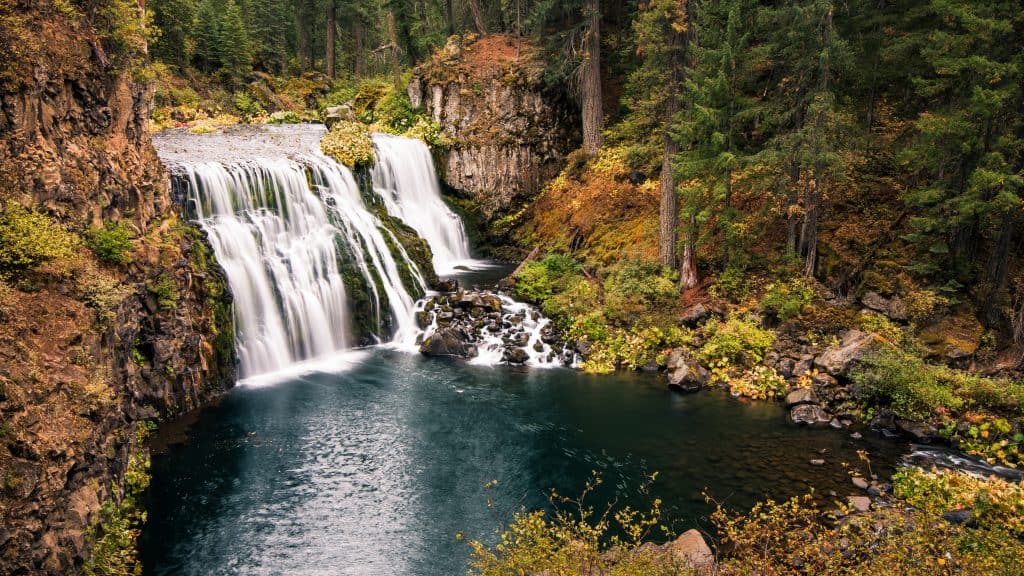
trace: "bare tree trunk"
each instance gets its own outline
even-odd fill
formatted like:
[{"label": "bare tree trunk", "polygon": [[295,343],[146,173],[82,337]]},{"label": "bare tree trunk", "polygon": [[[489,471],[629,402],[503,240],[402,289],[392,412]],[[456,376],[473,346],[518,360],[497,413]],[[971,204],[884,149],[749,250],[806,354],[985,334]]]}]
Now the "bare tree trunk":
[{"label": "bare tree trunk", "polygon": [[362,77],[364,73],[364,40],[365,30],[362,23],[356,22],[354,25],[354,52],[353,56],[354,74],[356,78]]},{"label": "bare tree trunk", "polygon": [[306,4],[306,0],[296,0],[296,19],[297,49],[299,65],[302,71],[308,70],[311,65],[310,40],[308,25],[307,26]]},{"label": "bare tree trunk", "polygon": [[397,36],[397,29],[395,15],[393,11],[388,11],[387,18],[388,31],[389,35],[392,64],[393,81],[396,90],[402,92],[401,67],[399,60],[399,48]]},{"label": "bare tree trunk", "polygon": [[487,34],[486,24],[479,5],[478,0],[468,0],[469,5],[473,18],[475,26],[479,34],[482,36]]},{"label": "bare tree trunk", "polygon": [[796,210],[798,202],[798,196],[797,187],[799,184],[799,167],[796,162],[792,162],[789,171],[789,176],[790,184],[786,199],[787,235],[787,252],[791,255],[797,254],[799,250],[797,231],[799,219]]},{"label": "bare tree trunk", "polygon": [[818,167],[815,168],[814,182],[806,198],[807,202],[801,241],[805,256],[804,275],[812,278],[817,272],[817,257],[818,223],[822,197],[821,184],[818,173]]},{"label": "bare tree trunk", "polygon": [[989,326],[997,324],[1000,318],[1002,305],[1007,301],[1000,296],[1007,287],[1010,249],[1013,240],[1014,226],[1014,214],[1006,212],[1001,219],[1000,234],[995,248],[990,259],[988,269],[988,293],[982,305],[985,320]]},{"label": "bare tree trunk", "polygon": [[678,144],[666,130],[664,137],[664,152],[660,184],[659,231],[659,257],[662,264],[667,267],[674,268],[677,264],[677,250],[678,202],[671,159],[678,153],[679,148]]},{"label": "bare tree trunk", "polygon": [[600,5],[599,0],[586,0],[584,19],[587,24],[584,61],[582,65],[581,91],[582,101],[583,145],[585,151],[591,154],[596,153],[603,144],[603,109],[600,62]]},{"label": "bare tree trunk", "polygon": [[448,33],[450,37],[456,34],[456,26],[454,14],[453,4],[453,0],[446,0],[445,5],[446,14],[448,29]]},{"label": "bare tree trunk", "polygon": [[691,214],[687,223],[687,227],[684,245],[683,257],[680,270],[680,285],[683,290],[688,290],[697,286],[699,282],[698,270],[696,263],[696,245],[697,227],[696,216]]},{"label": "bare tree trunk", "polygon": [[336,39],[336,6],[334,0],[329,0],[327,5],[326,22],[326,50],[325,56],[326,72],[327,76],[333,79],[336,78],[336,72],[335,63],[336,55],[335,51]]},{"label": "bare tree trunk", "polygon": [[[819,108],[816,112],[813,139],[813,148],[815,159],[813,170],[813,183],[806,199],[806,211],[804,217],[804,226],[801,236],[801,242],[805,258],[804,275],[811,278],[817,273],[818,257],[817,247],[819,222],[825,193],[825,166],[822,158],[824,151],[822,140],[826,138],[825,111]],[[819,84],[822,95],[829,91],[830,72],[830,56],[831,30],[833,13],[830,5],[824,23],[822,40],[824,48],[820,72]]]}]

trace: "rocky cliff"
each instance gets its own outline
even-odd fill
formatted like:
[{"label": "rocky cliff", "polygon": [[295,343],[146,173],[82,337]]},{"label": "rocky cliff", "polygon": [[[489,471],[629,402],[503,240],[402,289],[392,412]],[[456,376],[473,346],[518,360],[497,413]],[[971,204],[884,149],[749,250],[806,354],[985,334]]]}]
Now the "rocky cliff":
[{"label": "rocky cliff", "polygon": [[556,176],[561,169],[565,155],[576,147],[579,121],[578,114],[565,95],[547,88],[543,81],[544,64],[531,46],[524,40],[502,35],[479,37],[467,36],[461,42],[455,37],[428,62],[417,68],[409,86],[409,96],[414,106],[424,106],[429,114],[456,143],[442,154],[441,170],[444,181],[453,188],[471,194],[484,218],[490,219],[510,210],[538,193],[546,181]]},{"label": "rocky cliff", "polygon": [[[121,500],[130,456],[140,451],[134,423],[189,410],[213,398],[235,380],[230,304],[222,275],[198,231],[181,223],[171,211],[167,175],[157,159],[145,128],[149,97],[144,81],[145,40],[135,0],[100,0],[76,3],[24,0],[0,5],[0,45],[6,56],[0,79],[0,234],[29,234],[49,257],[38,265],[0,268],[0,574],[68,574],[89,557],[103,504]],[[104,225],[127,231],[131,242],[121,252],[105,254],[87,239]],[[17,227],[18,215],[39,215],[33,222],[50,222],[42,228]],[[46,250],[47,244],[65,246],[68,250]]]}]

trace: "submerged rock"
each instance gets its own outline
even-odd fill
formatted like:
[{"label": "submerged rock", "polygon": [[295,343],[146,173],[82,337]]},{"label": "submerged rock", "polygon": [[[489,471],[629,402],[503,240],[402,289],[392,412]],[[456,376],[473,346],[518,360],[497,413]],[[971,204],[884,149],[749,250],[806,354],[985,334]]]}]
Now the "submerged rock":
[{"label": "submerged rock", "polygon": [[803,404],[793,407],[790,411],[790,418],[795,424],[816,427],[827,427],[831,421],[832,417],[825,409],[818,405],[814,404]]}]

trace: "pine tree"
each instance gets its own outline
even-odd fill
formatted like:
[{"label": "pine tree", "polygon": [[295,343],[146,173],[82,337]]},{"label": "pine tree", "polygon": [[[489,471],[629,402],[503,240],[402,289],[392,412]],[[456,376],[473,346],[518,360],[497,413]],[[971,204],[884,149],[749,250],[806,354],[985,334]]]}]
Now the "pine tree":
[{"label": "pine tree", "polygon": [[196,23],[196,5],[195,0],[164,0],[152,4],[154,16],[153,24],[160,30],[160,38],[152,47],[152,53],[153,57],[163,62],[180,66],[186,66],[190,64],[192,55],[195,49],[195,41],[192,36]]},{"label": "pine tree", "polygon": [[221,15],[219,3],[215,0],[200,0],[196,16],[196,22],[195,37],[196,41],[195,60],[198,67],[203,71],[212,72],[221,66],[220,44],[220,29]]},{"label": "pine tree", "polygon": [[252,53],[248,33],[240,7],[234,0],[227,0],[220,24],[218,40],[220,63],[225,71],[235,82],[251,70],[252,62]]}]

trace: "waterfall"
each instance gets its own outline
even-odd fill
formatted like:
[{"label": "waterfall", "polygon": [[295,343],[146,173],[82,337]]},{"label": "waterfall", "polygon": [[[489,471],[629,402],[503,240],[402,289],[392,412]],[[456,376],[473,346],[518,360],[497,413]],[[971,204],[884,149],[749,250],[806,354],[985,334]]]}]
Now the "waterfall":
[{"label": "waterfall", "polygon": [[360,302],[358,312],[373,318],[378,339],[406,340],[415,332],[414,299],[402,281],[400,265],[409,272],[419,291],[425,290],[421,275],[394,237],[365,206],[352,172],[332,160],[312,151],[303,156],[209,161],[183,161],[172,155],[172,171],[193,207],[197,221],[207,233],[216,257],[225,272],[234,298],[237,349],[243,378],[282,370],[300,361],[322,357],[353,346],[353,292],[362,290],[369,302]]},{"label": "waterfall", "polygon": [[377,133],[373,135],[376,157],[372,178],[375,191],[383,201],[388,212],[404,222],[426,240],[432,251],[435,271],[440,275],[449,275],[456,271],[456,266],[464,266],[472,263],[467,235],[462,221],[442,200],[439,182],[429,150],[425,144],[419,140]]}]

